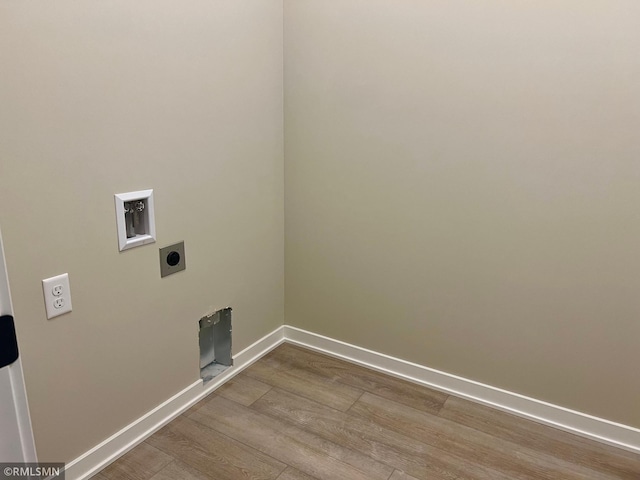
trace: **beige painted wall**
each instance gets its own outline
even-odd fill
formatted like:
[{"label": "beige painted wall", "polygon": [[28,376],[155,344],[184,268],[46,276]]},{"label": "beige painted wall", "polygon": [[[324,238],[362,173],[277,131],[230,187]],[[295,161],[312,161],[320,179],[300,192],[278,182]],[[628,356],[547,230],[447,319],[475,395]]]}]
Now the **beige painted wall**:
[{"label": "beige painted wall", "polygon": [[640,428],[640,383],[638,379],[640,322],[640,4],[635,0],[542,1],[410,0],[285,0],[285,45],[286,323],[502,388]]},{"label": "beige painted wall", "polygon": [[[228,304],[234,308],[234,352],[239,351],[283,323],[283,186],[282,65],[282,2],[277,0],[198,0],[187,2],[152,0],[93,2],[60,0],[53,2],[1,2],[0,8],[0,215],[37,448],[42,461],[70,461],[199,378],[197,322],[202,315]],[[158,243],[118,253],[113,194],[145,188],[155,189]],[[47,322],[40,279],[69,271],[74,312]],[[158,248],[180,240],[186,243],[187,271],[162,279],[159,275]]]}]

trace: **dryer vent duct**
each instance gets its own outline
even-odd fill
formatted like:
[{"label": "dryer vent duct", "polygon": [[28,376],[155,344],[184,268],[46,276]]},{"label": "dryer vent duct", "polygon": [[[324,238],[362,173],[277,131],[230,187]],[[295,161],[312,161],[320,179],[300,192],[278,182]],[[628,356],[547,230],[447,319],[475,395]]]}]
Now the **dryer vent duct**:
[{"label": "dryer vent duct", "polygon": [[232,329],[231,327],[232,309],[228,307],[217,311],[200,319],[199,324],[200,367],[201,371],[201,377],[205,383],[221,373],[233,364],[231,348],[232,347],[231,336]]}]

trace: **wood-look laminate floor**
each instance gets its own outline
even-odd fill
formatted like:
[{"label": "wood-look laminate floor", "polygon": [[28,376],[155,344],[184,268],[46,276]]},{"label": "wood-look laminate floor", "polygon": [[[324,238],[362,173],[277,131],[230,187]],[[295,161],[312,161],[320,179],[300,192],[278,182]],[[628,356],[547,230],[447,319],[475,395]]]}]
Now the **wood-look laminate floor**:
[{"label": "wood-look laminate floor", "polygon": [[540,479],[556,480],[599,479],[640,480],[640,456],[567,433],[285,343],[267,355],[94,477],[98,480],[412,480],[482,479],[487,480]]}]

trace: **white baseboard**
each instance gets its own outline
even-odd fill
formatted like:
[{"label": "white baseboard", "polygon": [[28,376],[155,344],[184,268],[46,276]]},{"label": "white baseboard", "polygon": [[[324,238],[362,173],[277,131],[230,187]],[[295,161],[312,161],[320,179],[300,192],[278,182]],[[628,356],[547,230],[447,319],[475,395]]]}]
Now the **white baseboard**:
[{"label": "white baseboard", "polygon": [[640,454],[640,430],[632,427],[620,424],[514,393],[389,356],[293,327],[285,326],[284,336],[287,342],[295,344],[423,385],[449,393],[576,434],[591,439]]},{"label": "white baseboard", "polygon": [[443,372],[409,362],[290,326],[283,325],[234,356],[234,365],[204,386],[200,379],[67,465],[65,470],[66,480],[86,480],[111,463],[267,353],[285,341],[323,353],[388,374],[449,393],[588,438],[640,454],[640,429],[616,423]]},{"label": "white baseboard", "polygon": [[86,480],[108,465],[185,411],[220,386],[284,341],[284,327],[280,327],[237,354],[233,357],[234,365],[203,386],[202,380],[198,380],[104,441],[81,456],[66,465],[64,477],[68,480]]}]

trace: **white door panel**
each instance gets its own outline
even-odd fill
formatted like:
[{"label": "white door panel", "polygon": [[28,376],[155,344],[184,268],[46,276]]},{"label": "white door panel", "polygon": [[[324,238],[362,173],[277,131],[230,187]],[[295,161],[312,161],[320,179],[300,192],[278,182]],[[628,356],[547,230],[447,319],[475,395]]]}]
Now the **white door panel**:
[{"label": "white door panel", "polygon": [[0,369],[0,461],[5,462],[15,462],[24,461],[20,429],[16,410],[10,373],[10,367],[8,366]]},{"label": "white door panel", "polygon": [[[37,461],[34,441],[32,431],[20,357],[15,362],[0,369],[0,462],[33,462]],[[12,306],[10,296],[10,291],[6,271],[4,253],[1,234],[0,235],[0,315],[12,315]]]}]

